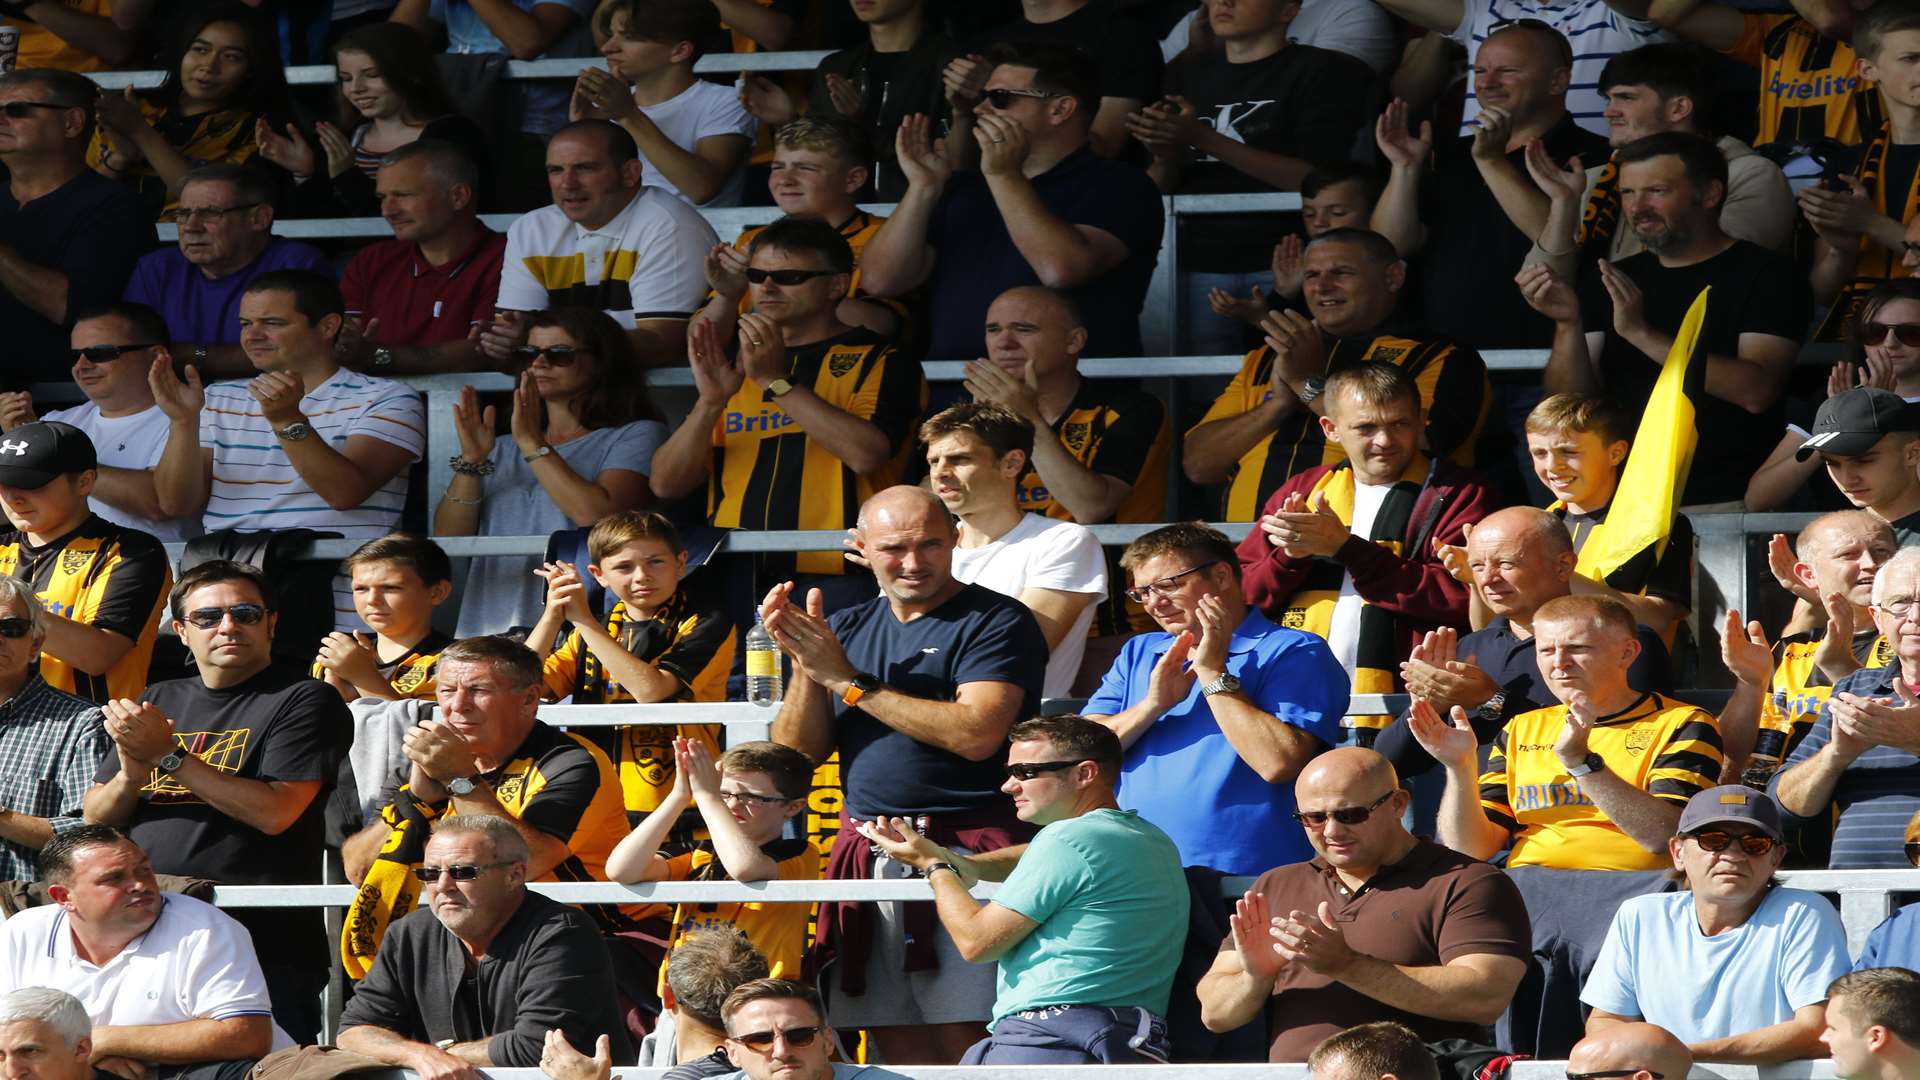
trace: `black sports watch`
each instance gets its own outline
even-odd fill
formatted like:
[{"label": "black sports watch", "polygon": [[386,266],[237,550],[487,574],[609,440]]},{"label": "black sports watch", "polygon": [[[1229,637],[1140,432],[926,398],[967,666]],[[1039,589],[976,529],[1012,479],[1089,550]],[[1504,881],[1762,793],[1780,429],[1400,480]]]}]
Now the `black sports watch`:
[{"label": "black sports watch", "polygon": [[156,770],[162,774],[171,775],[177,771],[184,763],[187,756],[183,751],[176,749],[163,756],[156,764]]},{"label": "black sports watch", "polygon": [[1569,775],[1576,778],[1605,770],[1605,761],[1598,753],[1590,752],[1582,762],[1569,768]]}]

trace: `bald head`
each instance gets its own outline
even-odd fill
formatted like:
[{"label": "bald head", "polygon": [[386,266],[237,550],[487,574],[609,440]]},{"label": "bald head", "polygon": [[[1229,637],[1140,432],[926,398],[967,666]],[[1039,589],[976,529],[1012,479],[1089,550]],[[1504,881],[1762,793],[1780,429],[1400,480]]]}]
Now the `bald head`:
[{"label": "bald head", "polygon": [[1382,755],[1370,749],[1358,747],[1346,747],[1329,751],[1311,760],[1296,779],[1296,797],[1309,795],[1337,798],[1349,795],[1377,796],[1379,792],[1398,787],[1398,779],[1392,764]]},{"label": "bald head", "polygon": [[1496,511],[1471,527],[1468,546],[1470,551],[1497,539],[1511,539],[1523,545],[1528,553],[1550,558],[1572,551],[1571,539],[1563,522],[1552,513],[1535,507],[1516,506]]},{"label": "bald head", "polygon": [[1552,513],[1532,507],[1514,507],[1497,511],[1472,526],[1467,539],[1468,561],[1473,580],[1487,606],[1496,614],[1526,625],[1540,606],[1569,593],[1576,562],[1566,528]]},{"label": "bald head", "polygon": [[1042,315],[1069,328],[1081,326],[1085,324],[1076,304],[1062,292],[1042,286],[1021,286],[1007,290],[998,296],[989,308],[990,318],[992,310],[1001,306],[1033,315]]},{"label": "bald head", "polygon": [[1566,1072],[1575,1074],[1629,1070],[1640,1070],[1669,1078],[1686,1077],[1694,1060],[1685,1044],[1663,1028],[1649,1023],[1632,1022],[1609,1025],[1582,1039],[1570,1052]]},{"label": "bald head", "polygon": [[857,520],[857,527],[862,530],[930,525],[952,534],[951,514],[937,496],[927,489],[911,485],[896,485],[874,494],[862,505]]},{"label": "bald head", "polygon": [[1295,799],[1310,845],[1330,866],[1359,878],[1370,877],[1379,867],[1398,861],[1416,841],[1400,821],[1410,797],[1400,789],[1395,770],[1386,758],[1371,749],[1351,747],[1332,750],[1312,759],[1295,780]]}]

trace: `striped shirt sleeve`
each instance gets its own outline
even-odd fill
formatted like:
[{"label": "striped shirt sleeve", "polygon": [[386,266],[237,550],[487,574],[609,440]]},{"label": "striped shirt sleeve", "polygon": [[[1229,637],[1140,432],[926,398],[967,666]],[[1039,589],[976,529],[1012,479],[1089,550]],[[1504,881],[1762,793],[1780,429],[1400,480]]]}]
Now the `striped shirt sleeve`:
[{"label": "striped shirt sleeve", "polygon": [[1509,727],[1501,730],[1490,747],[1486,768],[1480,778],[1480,803],[1489,820],[1510,832],[1518,832],[1519,826],[1512,808],[1507,758]]},{"label": "striped shirt sleeve", "polygon": [[1654,760],[1648,776],[1648,792],[1656,797],[1683,804],[1700,791],[1718,784],[1725,760],[1720,734],[1713,716],[1703,710],[1694,709],[1681,719]]},{"label": "striped shirt sleeve", "polygon": [[380,396],[355,419],[347,433],[349,438],[360,435],[369,436],[409,451],[412,460],[419,460],[424,453],[426,423],[424,405],[419,394],[405,387],[398,387]]}]

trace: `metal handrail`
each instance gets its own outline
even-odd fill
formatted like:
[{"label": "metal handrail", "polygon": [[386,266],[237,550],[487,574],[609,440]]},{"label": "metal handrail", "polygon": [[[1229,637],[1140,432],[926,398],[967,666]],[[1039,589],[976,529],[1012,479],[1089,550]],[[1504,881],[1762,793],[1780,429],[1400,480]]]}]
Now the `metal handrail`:
[{"label": "metal handrail", "polygon": [[[700,74],[759,72],[812,71],[830,54],[828,50],[797,50],[797,51],[707,54],[695,61],[694,70]],[[605,65],[603,58],[595,56],[520,60],[509,60],[503,78],[511,81],[565,79],[576,78],[585,67]],[[161,85],[166,72],[151,70],[87,73],[103,89],[149,89]],[[338,79],[335,67],[329,64],[293,66],[285,69],[288,85],[330,85]]]}]

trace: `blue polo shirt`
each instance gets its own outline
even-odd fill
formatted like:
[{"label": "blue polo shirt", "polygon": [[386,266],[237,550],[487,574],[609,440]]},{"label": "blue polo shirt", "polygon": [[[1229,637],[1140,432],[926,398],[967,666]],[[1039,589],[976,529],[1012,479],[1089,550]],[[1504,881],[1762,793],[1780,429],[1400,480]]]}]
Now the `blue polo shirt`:
[{"label": "blue polo shirt", "polygon": [[298,241],[275,236],[252,262],[231,274],[209,280],[198,267],[190,263],[177,246],[157,250],[141,257],[126,288],[125,299],[155,308],[166,321],[172,342],[206,345],[237,345],[240,339],[239,302],[248,284],[265,273],[286,269],[311,270],[332,279],[339,276],[330,260],[319,249]]},{"label": "blue polo shirt", "polygon": [[[1903,848],[1906,826],[1920,806],[1920,756],[1882,744],[1868,749],[1844,770],[1831,796],[1840,813],[1834,830],[1830,869],[1904,868],[1908,865]],[[1879,668],[1866,668],[1852,673],[1834,685],[1831,697],[1843,693],[1898,702],[1892,681],[1899,672],[1898,662]],[[1832,720],[1830,705],[1823,705],[1815,724],[1774,777],[1768,789],[1777,798],[1780,777],[1821,751],[1831,740]],[[1818,817],[1826,817],[1824,807]]]},{"label": "blue polo shirt", "polygon": [[[1240,757],[1214,720],[1197,680],[1185,699],[1143,732],[1125,754],[1118,802],[1123,809],[1136,810],[1167,833],[1178,846],[1184,865],[1208,867],[1229,874],[1256,875],[1276,866],[1310,859],[1313,852],[1300,825],[1291,818],[1296,806],[1292,783],[1268,784]],[[1227,667],[1249,699],[1280,721],[1311,733],[1329,747],[1340,738],[1340,719],[1347,709],[1350,681],[1322,637],[1279,626],[1252,608],[1229,640]],[[1153,668],[1174,640],[1170,634],[1155,631],[1131,638],[1082,711],[1096,717],[1116,714],[1144,699]]]}]

